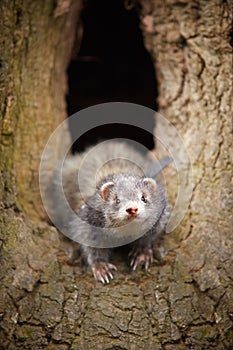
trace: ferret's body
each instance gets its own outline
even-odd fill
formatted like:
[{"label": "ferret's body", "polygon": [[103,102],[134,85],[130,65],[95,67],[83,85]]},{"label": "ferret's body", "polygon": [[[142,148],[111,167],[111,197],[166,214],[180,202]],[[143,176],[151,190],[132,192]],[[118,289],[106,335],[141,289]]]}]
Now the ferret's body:
[{"label": "ferret's body", "polygon": [[[134,270],[141,263],[147,269],[153,258],[152,246],[157,237],[161,234],[167,222],[169,215],[169,209],[163,188],[152,178],[147,176],[147,169],[151,168],[151,163],[144,156],[129,145],[118,141],[109,141],[87,151],[83,155],[71,156],[63,163],[63,176],[62,180],[64,193],[71,207],[77,214],[79,221],[72,220],[68,225],[70,236],[74,237],[76,233],[87,234],[91,237],[97,236],[97,241],[102,242],[102,234],[111,237],[117,237],[123,242],[132,242],[131,265]],[[112,275],[112,271],[117,268],[109,262],[110,249],[82,244],[82,251],[88,263],[91,267],[95,278],[103,282],[108,282]],[[62,212],[62,205],[58,204],[58,216],[65,216],[65,211]],[[162,168],[157,168],[154,175]]]}]

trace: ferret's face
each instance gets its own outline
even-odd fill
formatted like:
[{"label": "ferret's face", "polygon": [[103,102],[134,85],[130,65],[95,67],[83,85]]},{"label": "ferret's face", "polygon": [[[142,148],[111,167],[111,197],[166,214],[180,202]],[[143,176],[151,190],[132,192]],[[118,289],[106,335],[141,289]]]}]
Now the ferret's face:
[{"label": "ferret's face", "polygon": [[156,200],[157,190],[157,185],[154,179],[148,178],[143,178],[127,175],[117,175],[110,181],[103,184],[100,191],[104,207],[104,214],[109,227],[119,227],[131,222],[139,223],[144,223],[149,217],[153,215],[154,204]]}]

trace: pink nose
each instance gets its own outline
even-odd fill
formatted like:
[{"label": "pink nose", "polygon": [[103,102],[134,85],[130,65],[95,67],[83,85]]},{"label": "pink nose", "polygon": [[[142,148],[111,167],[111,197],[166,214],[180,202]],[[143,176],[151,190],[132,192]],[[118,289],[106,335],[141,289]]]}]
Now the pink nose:
[{"label": "pink nose", "polygon": [[138,209],[137,207],[134,207],[132,208],[125,209],[127,210],[125,211],[131,215],[133,215],[137,213]]}]

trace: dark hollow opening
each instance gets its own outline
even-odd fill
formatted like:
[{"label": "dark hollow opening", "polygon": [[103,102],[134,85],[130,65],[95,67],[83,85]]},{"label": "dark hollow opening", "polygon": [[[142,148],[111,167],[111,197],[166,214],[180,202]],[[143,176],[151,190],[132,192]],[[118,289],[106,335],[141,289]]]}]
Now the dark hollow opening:
[{"label": "dark hollow opening", "polygon": [[[72,60],[68,68],[68,75],[69,93],[67,97],[67,103],[68,115],[71,115],[85,108],[98,104],[108,102],[129,102],[139,104],[148,107],[153,110],[157,110],[156,101],[157,93],[155,72],[151,58],[144,45],[139,19],[139,9],[135,7],[129,9],[125,7],[123,0],[87,0],[82,13],[83,31],[82,43],[79,52]],[[110,117],[109,124],[92,129],[81,136],[73,143],[73,151],[83,151],[85,147],[96,143],[100,140],[121,137],[135,140],[149,149],[154,149],[153,131],[154,127],[154,117],[152,112],[151,117],[145,118],[144,122],[150,133],[130,125],[112,123]]]}]

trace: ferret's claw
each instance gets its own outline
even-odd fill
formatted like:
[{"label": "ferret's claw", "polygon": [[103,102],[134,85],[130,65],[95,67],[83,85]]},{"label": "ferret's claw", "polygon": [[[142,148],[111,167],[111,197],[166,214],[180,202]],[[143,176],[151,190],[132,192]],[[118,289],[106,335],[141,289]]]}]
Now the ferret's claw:
[{"label": "ferret's claw", "polygon": [[94,262],[92,265],[92,271],[95,279],[103,283],[109,283],[109,279],[113,279],[113,275],[111,272],[111,270],[115,270],[116,271],[117,269],[115,265],[105,262]]},{"label": "ferret's claw", "polygon": [[135,271],[138,266],[140,265],[144,265],[144,266],[147,271],[150,265],[153,261],[153,252],[151,248],[147,248],[149,249],[144,249],[143,251],[137,250],[133,251],[130,253],[131,259],[130,265],[134,271]]}]

